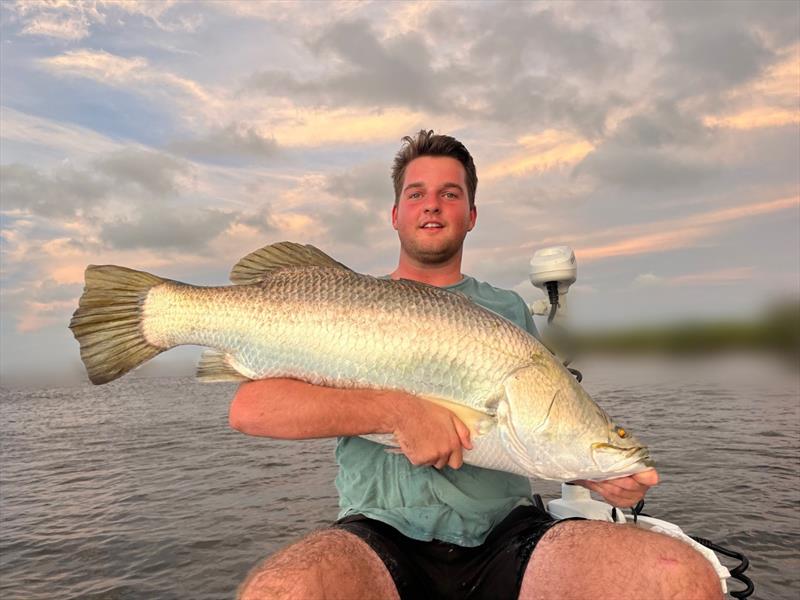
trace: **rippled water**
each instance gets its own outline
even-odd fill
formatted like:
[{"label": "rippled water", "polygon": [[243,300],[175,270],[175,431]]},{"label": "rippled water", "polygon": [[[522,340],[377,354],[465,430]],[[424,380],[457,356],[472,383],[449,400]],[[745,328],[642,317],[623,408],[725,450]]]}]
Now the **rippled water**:
[{"label": "rippled water", "polygon": [[[148,379],[129,377],[105,386],[0,390],[0,597],[7,599],[98,598],[229,598],[255,562],[305,533],[336,518],[337,508],[332,440],[290,442],[246,437],[227,428],[226,411],[235,386],[198,384],[190,379]],[[619,422],[650,444],[664,482],[649,493],[646,513],[675,522],[689,532],[744,551],[751,559],[757,599],[787,598],[800,596],[800,378],[785,366],[763,359],[733,357],[676,362],[659,360],[595,361],[581,365],[587,389]],[[548,499],[557,494],[557,484],[537,482],[534,487]]]}]

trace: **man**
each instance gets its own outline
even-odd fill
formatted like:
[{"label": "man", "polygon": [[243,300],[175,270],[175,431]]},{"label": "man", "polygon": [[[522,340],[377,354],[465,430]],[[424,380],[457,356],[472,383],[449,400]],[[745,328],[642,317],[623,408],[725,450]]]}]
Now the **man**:
[{"label": "man", "polygon": [[[642,530],[605,523],[576,520],[557,523],[531,505],[529,480],[518,476],[462,464],[463,450],[471,447],[469,430],[452,412],[403,392],[331,389],[288,379],[275,379],[247,383],[239,389],[230,409],[231,426],[248,434],[291,439],[338,436],[337,459],[341,467],[337,479],[342,517],[333,527],[314,533],[280,552],[252,571],[241,591],[242,598],[320,599],[325,598],[589,598],[720,598],[721,592],[717,578],[707,561],[684,543]],[[452,137],[421,131],[415,138],[407,137],[393,165],[395,196],[391,220],[400,240],[400,257],[391,279],[410,279],[462,292],[535,334],[535,327],[522,299],[512,292],[497,289],[461,274],[463,241],[476,224],[475,192],[478,178],[468,149]],[[633,506],[659,478],[653,470],[607,482],[579,482],[618,507]],[[394,433],[403,455],[385,453],[384,447],[355,436],[370,433]]]}]

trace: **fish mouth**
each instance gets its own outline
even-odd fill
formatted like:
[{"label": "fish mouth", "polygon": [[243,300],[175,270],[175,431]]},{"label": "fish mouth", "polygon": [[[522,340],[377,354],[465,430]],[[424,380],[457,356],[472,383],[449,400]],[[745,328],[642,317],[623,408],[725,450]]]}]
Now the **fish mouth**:
[{"label": "fish mouth", "polygon": [[[650,456],[648,448],[644,446],[638,446],[624,447],[615,445],[610,443],[599,442],[591,445],[592,454],[592,458],[596,465],[606,471],[624,471],[633,466],[641,464],[648,468],[652,468],[656,465]],[[596,453],[604,451],[610,451],[619,453],[622,456],[612,464],[604,467],[598,463]]]}]

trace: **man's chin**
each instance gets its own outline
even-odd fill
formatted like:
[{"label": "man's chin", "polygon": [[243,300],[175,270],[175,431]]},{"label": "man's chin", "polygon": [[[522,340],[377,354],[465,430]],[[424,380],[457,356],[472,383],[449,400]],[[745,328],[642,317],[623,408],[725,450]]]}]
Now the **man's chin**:
[{"label": "man's chin", "polygon": [[420,263],[423,264],[435,265],[447,262],[457,255],[462,246],[458,245],[446,245],[444,246],[425,247],[415,246],[407,247],[405,250],[408,255]]}]

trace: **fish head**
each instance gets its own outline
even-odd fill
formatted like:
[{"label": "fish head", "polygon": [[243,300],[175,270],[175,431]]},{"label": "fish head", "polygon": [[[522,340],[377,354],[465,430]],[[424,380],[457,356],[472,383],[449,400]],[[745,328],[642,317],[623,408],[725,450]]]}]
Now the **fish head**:
[{"label": "fish head", "polygon": [[616,424],[598,405],[597,410],[601,413],[592,441],[588,439],[593,468],[589,466],[581,477],[587,479],[605,479],[624,476],[640,472],[654,467],[654,462],[650,455],[649,449],[642,443],[627,429]]},{"label": "fish head", "polygon": [[607,479],[636,473],[653,467],[647,447],[626,429],[617,425],[605,411],[595,403],[575,379],[554,360],[555,366],[539,365],[521,369],[510,376],[505,383],[506,397],[498,407],[498,424],[501,430],[501,437],[510,456],[529,476],[564,481],[575,479]]}]

